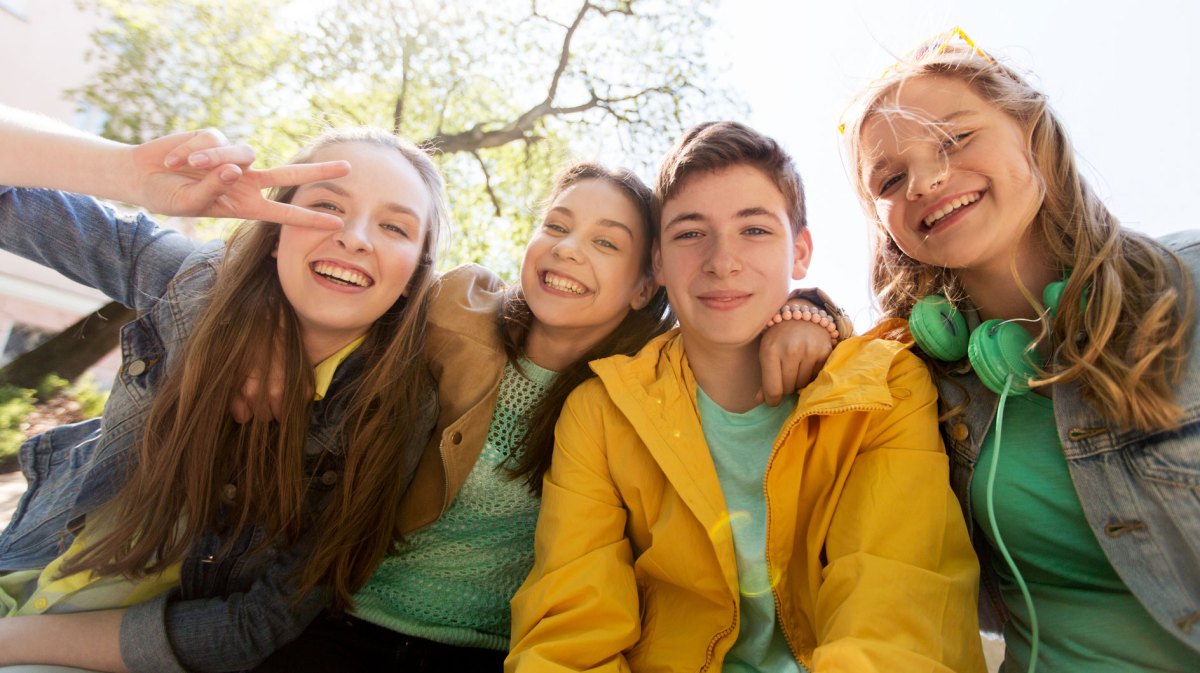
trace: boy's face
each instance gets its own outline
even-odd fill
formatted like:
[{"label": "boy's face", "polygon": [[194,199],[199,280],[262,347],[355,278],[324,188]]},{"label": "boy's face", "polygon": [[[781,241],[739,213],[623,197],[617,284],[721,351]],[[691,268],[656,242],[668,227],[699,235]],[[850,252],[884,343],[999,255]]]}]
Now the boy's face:
[{"label": "boy's face", "polygon": [[807,230],[794,237],[784,196],[762,171],[749,165],[737,165],[714,172],[700,173],[687,177],[678,193],[663,205],[660,242],[655,246],[654,261],[656,280],[665,287],[689,346],[734,347],[754,343],[770,317],[784,304],[789,292],[789,279],[803,279],[811,257],[811,238]]}]

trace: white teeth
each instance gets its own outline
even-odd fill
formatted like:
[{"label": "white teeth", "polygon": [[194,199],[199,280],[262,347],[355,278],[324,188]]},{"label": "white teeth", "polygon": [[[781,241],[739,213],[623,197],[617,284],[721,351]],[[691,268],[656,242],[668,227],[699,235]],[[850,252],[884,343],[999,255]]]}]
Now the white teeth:
[{"label": "white teeth", "polygon": [[370,278],[363,273],[327,262],[316,262],[312,267],[315,272],[322,276],[339,281],[344,283],[361,287],[367,287],[372,284]]},{"label": "white teeth", "polygon": [[929,227],[955,210],[961,207],[977,201],[980,197],[980,193],[976,192],[959,197],[948,203],[940,209],[930,214],[923,220],[923,224],[927,227]]},{"label": "white teeth", "polygon": [[584,294],[588,291],[585,287],[567,278],[557,275],[552,272],[546,272],[544,275],[544,281],[546,285],[554,289],[580,295]]}]

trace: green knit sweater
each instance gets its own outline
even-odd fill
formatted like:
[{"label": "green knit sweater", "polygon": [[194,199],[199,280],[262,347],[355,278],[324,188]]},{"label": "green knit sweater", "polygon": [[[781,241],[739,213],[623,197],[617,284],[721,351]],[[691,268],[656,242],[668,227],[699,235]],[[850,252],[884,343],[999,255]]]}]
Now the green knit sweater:
[{"label": "green knit sweater", "polygon": [[556,374],[522,358],[519,371],[511,362],[505,368],[487,438],[478,460],[446,513],[434,523],[410,534],[397,555],[387,556],[370,581],[355,596],[356,616],[395,631],[452,645],[508,650],[511,621],[509,601],[530,570],[533,560],[533,536],[540,502],[520,480],[509,479],[506,462],[524,428],[531,407],[543,397]]}]

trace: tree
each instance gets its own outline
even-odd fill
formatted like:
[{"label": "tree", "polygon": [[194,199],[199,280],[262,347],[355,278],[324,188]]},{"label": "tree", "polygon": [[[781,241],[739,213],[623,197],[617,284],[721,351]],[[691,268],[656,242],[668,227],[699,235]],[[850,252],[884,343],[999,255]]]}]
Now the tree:
[{"label": "tree", "polygon": [[281,0],[86,0],[111,19],[93,37],[98,76],[75,93],[108,116],[105,136],[134,143],[180,129],[213,126],[255,145],[271,164],[283,161],[324,126],[351,123],[384,126],[438,151],[457,228],[440,260],[443,267],[468,261],[481,262],[512,278],[541,198],[555,171],[574,153],[645,169],[687,125],[741,110],[730,94],[713,85],[715,74],[703,51],[711,2],[681,3],[668,0],[490,0],[486,2],[419,0],[344,0],[317,12],[295,14],[299,5]]}]

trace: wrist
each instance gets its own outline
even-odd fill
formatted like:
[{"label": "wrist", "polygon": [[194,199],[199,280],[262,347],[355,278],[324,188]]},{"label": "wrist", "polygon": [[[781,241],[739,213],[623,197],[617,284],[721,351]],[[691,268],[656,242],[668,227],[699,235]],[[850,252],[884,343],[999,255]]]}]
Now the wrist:
[{"label": "wrist", "polygon": [[794,300],[789,300],[767,324],[768,328],[781,322],[794,320],[810,322],[817,326],[825,329],[829,335],[833,346],[838,345],[841,335],[835,317],[825,310]]}]

